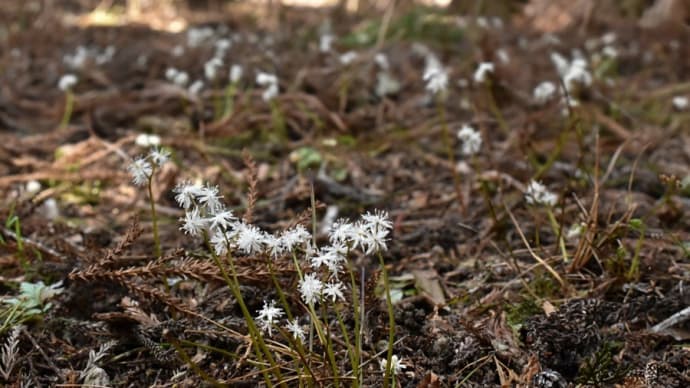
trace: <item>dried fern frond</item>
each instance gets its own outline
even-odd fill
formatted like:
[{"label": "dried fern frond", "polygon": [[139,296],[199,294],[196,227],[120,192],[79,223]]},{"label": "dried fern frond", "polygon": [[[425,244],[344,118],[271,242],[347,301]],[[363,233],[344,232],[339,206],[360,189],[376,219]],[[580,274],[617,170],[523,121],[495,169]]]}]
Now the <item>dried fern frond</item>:
[{"label": "dried fern frond", "polygon": [[19,335],[24,326],[18,325],[13,328],[13,329],[7,339],[0,352],[0,373],[5,381],[9,381],[13,370],[17,361],[19,340]]}]

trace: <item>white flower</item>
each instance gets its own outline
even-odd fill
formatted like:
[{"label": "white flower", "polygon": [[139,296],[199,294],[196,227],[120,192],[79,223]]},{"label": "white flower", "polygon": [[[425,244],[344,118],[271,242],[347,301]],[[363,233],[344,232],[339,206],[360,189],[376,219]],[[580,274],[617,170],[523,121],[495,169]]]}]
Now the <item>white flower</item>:
[{"label": "white flower", "polygon": [[345,300],[343,292],[344,287],[342,283],[338,281],[333,282],[329,282],[323,286],[323,292],[324,296],[331,297],[334,304],[337,299]]},{"label": "white flower", "polygon": [[229,76],[231,83],[237,83],[241,78],[243,74],[243,70],[242,66],[237,64],[233,64],[230,69]]},{"label": "white flower", "polygon": [[550,191],[542,184],[536,181],[532,180],[528,186],[525,195],[526,200],[528,204],[537,205],[543,205],[551,207],[555,205],[558,199],[557,195]]},{"label": "white flower", "polygon": [[375,230],[371,229],[364,234],[362,239],[360,242],[360,247],[365,250],[365,254],[370,255],[377,252],[385,251],[387,250],[386,239],[389,231],[384,229],[379,229]]},{"label": "white flower", "polygon": [[355,231],[353,224],[345,220],[337,220],[332,226],[329,235],[329,240],[332,244],[335,243],[341,243],[345,244],[352,241],[352,237]]},{"label": "white flower", "polygon": [[58,83],[58,85],[59,89],[63,91],[67,91],[71,90],[78,80],[76,76],[73,74],[64,74],[60,79]]},{"label": "white flower", "polygon": [[581,223],[576,223],[572,225],[571,226],[566,233],[565,238],[568,240],[573,240],[579,238],[582,233],[586,230],[586,224],[583,222],[579,222]]},{"label": "white flower", "polygon": [[276,302],[273,299],[270,303],[264,302],[264,307],[260,310],[256,319],[259,324],[259,327],[264,331],[268,332],[268,336],[272,336],[272,327],[277,319],[279,319],[284,315],[284,311],[279,307],[275,306]]},{"label": "white flower", "polygon": [[377,82],[375,92],[378,97],[384,97],[388,95],[394,95],[400,91],[401,86],[399,81],[394,78],[388,73],[384,71],[382,71],[377,74]]},{"label": "white flower", "polygon": [[436,94],[447,91],[448,77],[448,73],[442,67],[435,58],[433,59],[427,59],[427,64],[423,75],[423,79],[426,83],[426,90],[430,91],[431,93]]},{"label": "white flower", "polygon": [[333,40],[334,42],[334,36],[330,34],[323,34],[325,35],[321,35],[319,42],[319,51],[323,53],[331,51],[332,45]]},{"label": "white flower", "polygon": [[535,88],[533,93],[534,99],[537,104],[543,104],[550,100],[554,95],[556,91],[556,87],[555,84],[549,81],[543,81]]},{"label": "white flower", "polygon": [[303,245],[307,243],[311,238],[311,234],[307,231],[305,227],[301,225],[294,226],[294,228],[284,231],[281,237],[284,246],[287,251],[293,251],[296,246]]},{"label": "white flower", "polygon": [[181,218],[180,221],[183,221],[183,225],[180,229],[184,231],[184,233],[193,236],[197,236],[203,232],[206,228],[207,224],[207,219],[200,216],[198,208],[191,209],[193,210],[185,212],[185,217]]},{"label": "white flower", "polygon": [[249,255],[261,252],[264,241],[264,235],[260,229],[254,225],[240,224],[238,227],[239,231],[236,242],[237,247],[246,254]]},{"label": "white flower", "polygon": [[27,192],[32,194],[36,193],[40,191],[42,187],[41,183],[35,180],[31,180],[26,184],[25,189]]},{"label": "white flower", "polygon": [[367,227],[375,231],[382,230],[389,230],[393,228],[393,224],[390,220],[387,212],[375,209],[373,213],[369,212],[361,216],[362,219]]},{"label": "white flower", "polygon": [[164,148],[152,148],[149,154],[150,159],[156,164],[156,165],[161,166],[166,163],[169,159],[170,155],[170,151]]},{"label": "white flower", "polygon": [[195,82],[190,85],[188,89],[189,93],[194,94],[192,95],[197,95],[200,93],[204,86],[204,82],[201,80],[196,80]]},{"label": "white flower", "polygon": [[165,77],[167,80],[172,82],[179,72],[176,68],[170,67],[166,69],[165,73]]},{"label": "white flower", "polygon": [[344,65],[348,65],[355,61],[358,57],[358,54],[354,51],[349,51],[339,56],[339,61]]},{"label": "white flower", "polygon": [[566,88],[569,92],[578,84],[584,87],[590,86],[592,82],[592,76],[586,68],[587,64],[584,60],[580,58],[573,60],[563,78],[564,83]]},{"label": "white flower", "polygon": [[[392,355],[391,360],[391,372],[395,375],[397,375],[407,367],[400,362],[403,360],[396,355]],[[381,371],[385,372],[388,366],[387,359],[383,359],[381,360],[380,361],[380,367]]]},{"label": "white flower", "polygon": [[227,230],[230,226],[234,224],[237,220],[232,211],[228,210],[220,210],[214,213],[209,217],[210,223],[210,228],[214,230]]},{"label": "white flower", "polygon": [[142,133],[137,136],[135,140],[135,144],[140,147],[147,148],[152,146],[156,146],[160,144],[160,138],[158,135],[152,134],[148,134]]},{"label": "white flower", "polygon": [[473,76],[475,83],[483,83],[487,81],[490,73],[494,73],[494,64],[490,62],[483,62],[480,63]]},{"label": "white flower", "polygon": [[382,53],[377,53],[374,58],[375,63],[379,66],[380,69],[384,70],[388,70],[390,66],[389,67],[389,62],[387,57],[386,54]]},{"label": "white flower", "polygon": [[323,283],[317,278],[315,274],[311,273],[305,275],[303,279],[300,280],[299,284],[299,288],[302,299],[306,304],[310,305],[314,303],[318,302],[323,287]]},{"label": "white flower", "polygon": [[132,176],[132,180],[135,185],[140,186],[146,184],[151,176],[153,169],[152,165],[144,158],[139,157],[131,163],[128,167],[129,172]]},{"label": "white flower", "polygon": [[194,185],[188,182],[184,182],[177,185],[173,190],[174,193],[176,193],[175,199],[179,206],[186,210],[191,208],[192,206],[196,204],[196,197],[200,195],[202,191],[201,187]]},{"label": "white flower", "polygon": [[286,325],[285,329],[293,335],[293,338],[297,339],[304,343],[305,339],[305,333],[297,318],[296,318],[291,321],[288,321],[287,325]]},{"label": "white flower", "polygon": [[216,78],[218,69],[223,66],[223,62],[219,57],[214,57],[207,61],[204,65],[204,72],[205,76],[208,80],[212,81]]},{"label": "white flower", "polygon": [[231,47],[232,43],[229,39],[225,38],[222,38],[215,42],[214,44],[216,51],[216,56],[219,57],[225,54],[226,51]]},{"label": "white flower", "polygon": [[223,209],[223,205],[220,201],[221,196],[217,195],[219,191],[218,186],[213,186],[207,185],[204,187],[200,188],[196,194],[197,196],[196,200],[198,201],[199,205],[204,206],[209,214],[214,214],[219,211]]},{"label": "white flower", "polygon": [[217,229],[211,237],[210,241],[217,256],[224,256],[228,251],[228,246],[230,239],[227,232],[223,231],[224,230]]},{"label": "white flower", "polygon": [[479,152],[482,144],[482,140],[481,133],[474,130],[470,125],[464,125],[457,133],[458,138],[462,141],[462,153],[465,155],[473,155]]},{"label": "white flower", "polygon": [[285,247],[283,239],[275,236],[271,234],[265,234],[264,236],[263,243],[266,248],[266,252],[275,258],[282,256],[286,251],[286,247]]},{"label": "white flower", "polygon": [[183,87],[189,82],[189,77],[187,73],[183,71],[181,71],[176,73],[172,80],[173,83],[178,86]]},{"label": "white flower", "polygon": [[279,91],[278,79],[276,75],[262,72],[258,72],[256,79],[256,83],[260,85],[265,87],[262,97],[264,101],[270,101],[278,95]]},{"label": "white flower", "polygon": [[689,104],[689,101],[687,97],[683,96],[675,96],[672,100],[672,104],[675,109],[679,110],[683,110],[687,108]]}]

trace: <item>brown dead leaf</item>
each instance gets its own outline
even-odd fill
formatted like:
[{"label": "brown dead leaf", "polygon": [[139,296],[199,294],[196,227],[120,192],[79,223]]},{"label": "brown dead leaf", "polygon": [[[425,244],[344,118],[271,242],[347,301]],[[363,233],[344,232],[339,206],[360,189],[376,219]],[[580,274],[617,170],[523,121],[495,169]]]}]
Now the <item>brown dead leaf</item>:
[{"label": "brown dead leaf", "polygon": [[440,386],[440,380],[438,376],[432,372],[430,372],[423,378],[417,386],[417,388],[439,388]]},{"label": "brown dead leaf", "polygon": [[425,270],[411,270],[415,280],[416,288],[421,291],[429,295],[429,296],[435,305],[445,305],[446,302],[444,292],[439,280],[440,278],[437,272],[433,269],[427,269]]}]

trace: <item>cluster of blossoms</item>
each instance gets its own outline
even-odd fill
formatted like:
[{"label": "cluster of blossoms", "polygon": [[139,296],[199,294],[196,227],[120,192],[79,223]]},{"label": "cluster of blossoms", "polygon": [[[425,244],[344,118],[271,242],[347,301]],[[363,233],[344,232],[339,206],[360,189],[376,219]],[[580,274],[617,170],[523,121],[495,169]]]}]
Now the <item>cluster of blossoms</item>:
[{"label": "cluster of blossoms", "polygon": [[262,94],[263,101],[269,101],[273,99],[278,95],[279,91],[279,86],[278,79],[276,75],[263,72],[259,72],[256,77],[256,83],[261,86],[265,88]]},{"label": "cluster of blossoms", "polygon": [[[248,255],[266,255],[266,257],[276,258],[291,254],[303,253],[305,258],[310,264],[311,272],[301,275],[298,287],[303,302],[310,306],[324,302],[334,303],[345,300],[345,286],[337,278],[350,251],[357,249],[368,255],[387,249],[386,240],[393,226],[387,214],[379,211],[364,214],[359,221],[353,223],[342,220],[334,223],[329,234],[330,245],[317,249],[312,246],[312,236],[303,226],[298,225],[275,235],[238,219],[222,203],[217,187],[208,185],[201,186],[183,182],[174,189],[176,202],[185,210],[181,228],[187,235],[198,236],[206,232],[211,236],[210,240],[216,255],[222,256],[231,251],[238,252]],[[273,303],[267,302],[257,318],[261,328],[270,334],[275,321],[283,316],[283,311]],[[296,338],[300,337],[297,324],[293,321],[288,328]]]},{"label": "cluster of blossoms", "polygon": [[470,125],[465,125],[458,131],[457,136],[462,142],[462,146],[461,150],[463,154],[468,156],[477,154],[480,149],[482,144],[482,140],[481,133],[475,130]]},{"label": "cluster of blossoms", "polygon": [[128,166],[128,170],[131,174],[133,183],[138,186],[143,186],[150,180],[154,171],[155,167],[160,167],[168,161],[171,153],[165,149],[156,147],[152,147],[150,151],[147,155],[138,157]]},{"label": "cluster of blossoms", "polygon": [[423,75],[423,79],[426,83],[426,89],[433,94],[443,93],[447,90],[448,80],[448,74],[436,57],[429,54],[426,58],[426,63]]},{"label": "cluster of blossoms", "polygon": [[[278,251],[284,253],[291,252],[296,247],[301,246],[307,260],[309,260],[312,271],[301,276],[298,287],[302,301],[309,306],[313,306],[318,303],[334,303],[345,300],[345,287],[338,277],[349,252],[358,249],[365,254],[370,255],[387,249],[386,240],[392,228],[392,223],[385,212],[377,211],[373,213],[366,213],[355,223],[342,220],[335,222],[331,228],[329,235],[330,245],[317,249],[312,248],[310,241],[311,237],[305,229],[299,226],[291,230],[284,231],[279,238],[263,233],[264,252],[273,255],[276,246],[280,247]],[[260,327],[270,335],[270,329],[283,315],[283,310],[275,306],[275,302],[265,302],[257,317]],[[292,334],[295,339],[303,340],[304,332],[296,319],[286,323],[285,329]],[[275,244],[276,239],[281,243]]]},{"label": "cluster of blossoms", "polygon": [[536,181],[532,180],[528,186],[525,192],[525,198],[528,204],[533,205],[541,205],[551,207],[555,205],[559,197],[554,193],[550,191],[542,184]]}]

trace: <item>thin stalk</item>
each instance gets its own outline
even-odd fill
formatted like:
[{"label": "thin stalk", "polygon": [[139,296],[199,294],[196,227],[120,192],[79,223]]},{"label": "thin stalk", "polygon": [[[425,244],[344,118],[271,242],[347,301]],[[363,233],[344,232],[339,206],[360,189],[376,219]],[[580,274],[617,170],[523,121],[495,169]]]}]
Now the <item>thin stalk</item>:
[{"label": "thin stalk", "polygon": [[558,237],[559,245],[564,262],[568,262],[569,260],[562,228],[557,221],[550,206],[547,206],[547,212],[550,223],[553,231]]},{"label": "thin stalk", "polygon": [[446,111],[443,102],[439,99],[437,102],[437,106],[441,120],[442,130],[442,140],[445,146],[449,161],[451,165],[451,171],[453,178],[456,195],[462,212],[465,212],[464,196],[462,192],[461,179],[456,167],[456,161],[455,154],[446,119]]},{"label": "thin stalk", "polygon": [[151,215],[152,219],[153,236],[154,242],[154,252],[157,259],[161,256],[161,248],[159,234],[157,214],[155,204],[153,193],[153,177],[155,174],[155,165],[153,165],[152,173],[148,178],[147,186],[149,198]]},{"label": "thin stalk", "polygon": [[388,275],[383,257],[380,252],[377,252],[381,268],[383,275],[384,285],[386,296],[386,301],[389,318],[389,336],[387,352],[387,360],[384,377],[384,388],[388,388],[392,369],[392,363],[393,349],[395,334],[395,323],[393,306],[390,291],[390,285]]},{"label": "thin stalk", "polygon": [[354,339],[355,343],[354,350],[354,356],[352,361],[353,375],[355,378],[355,387],[358,387],[362,380],[360,365],[362,348],[362,342],[361,321],[359,311],[359,293],[356,286],[355,275],[351,264],[349,260],[345,260],[348,273],[349,273],[352,293],[353,317],[355,326],[354,329]]},{"label": "thin stalk", "polygon": [[69,123],[73,111],[74,101],[74,94],[68,90],[65,95],[66,96],[65,103],[65,110],[62,118],[60,123],[60,127],[66,127]]}]

